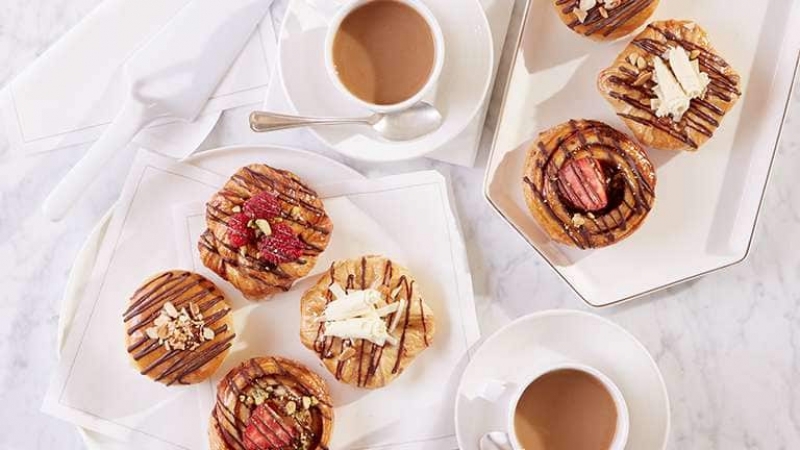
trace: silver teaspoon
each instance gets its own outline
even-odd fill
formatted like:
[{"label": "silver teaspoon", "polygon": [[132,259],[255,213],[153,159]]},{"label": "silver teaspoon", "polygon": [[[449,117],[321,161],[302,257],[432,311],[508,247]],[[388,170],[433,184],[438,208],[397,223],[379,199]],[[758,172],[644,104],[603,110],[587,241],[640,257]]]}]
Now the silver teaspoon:
[{"label": "silver teaspoon", "polygon": [[434,106],[428,103],[420,102],[408,109],[396,112],[384,114],[377,113],[367,117],[355,118],[328,118],[295,116],[259,111],[253,112],[250,116],[250,127],[257,132],[266,132],[306,126],[353,124],[364,124],[370,126],[386,139],[397,141],[411,140],[428,134],[438,129],[441,125],[443,120],[442,116]]}]

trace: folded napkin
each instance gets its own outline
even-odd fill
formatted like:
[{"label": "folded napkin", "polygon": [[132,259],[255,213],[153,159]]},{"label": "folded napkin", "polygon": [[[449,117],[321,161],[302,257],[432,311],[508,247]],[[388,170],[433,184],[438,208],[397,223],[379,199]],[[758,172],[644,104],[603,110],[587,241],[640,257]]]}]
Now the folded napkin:
[{"label": "folded napkin", "polygon": [[[0,125],[10,142],[13,156],[22,156],[88,142],[96,140],[121,107],[126,92],[120,69],[133,54],[169,23],[172,17],[191,0],[106,0],[3,89],[0,93]],[[162,122],[141,133],[136,141],[174,157],[183,157],[195,150],[215,124],[222,110],[261,101],[266,91],[276,54],[276,38],[270,13],[247,44],[210,100],[200,118],[193,124],[174,123],[166,125]]]}]

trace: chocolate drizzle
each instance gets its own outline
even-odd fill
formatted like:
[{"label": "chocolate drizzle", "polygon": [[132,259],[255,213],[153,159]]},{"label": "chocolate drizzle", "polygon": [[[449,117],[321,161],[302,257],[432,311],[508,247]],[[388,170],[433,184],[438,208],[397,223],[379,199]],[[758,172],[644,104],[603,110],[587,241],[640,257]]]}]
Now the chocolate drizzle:
[{"label": "chocolate drizzle", "polygon": [[[246,450],[246,448],[261,448],[244,433],[249,420],[257,420],[259,427],[270,428],[257,416],[253,415],[254,406],[242,400],[256,390],[281,388],[297,403],[301,397],[313,397],[317,402],[309,408],[310,418],[306,420],[284,417],[277,411],[284,411],[286,400],[273,396],[263,401],[268,412],[281,432],[294,436],[301,433],[312,437],[306,448],[324,450],[330,435],[331,423],[333,418],[329,395],[323,381],[317,376],[293,361],[277,358],[254,358],[244,362],[229,372],[219,383],[211,423],[214,433],[224,444],[226,450]],[[300,443],[296,441],[291,448],[301,448]]]},{"label": "chocolate drizzle", "polygon": [[[616,8],[606,9],[607,17],[600,13],[600,6],[591,9],[582,24],[576,17],[567,25],[572,29],[586,36],[591,36],[598,33],[605,37],[609,36],[626,24],[640,13],[652,5],[656,0],[623,0]],[[556,0],[555,5],[560,8],[561,12],[566,15],[572,14],[575,9],[579,7],[580,0]]]},{"label": "chocolate drizzle", "polygon": [[[644,152],[625,135],[602,123],[594,121],[576,121],[572,120],[544,134],[555,135],[550,139],[541,137],[529,151],[528,160],[523,178],[524,187],[532,194],[535,210],[543,214],[541,220],[558,228],[569,242],[582,249],[600,247],[614,243],[632,232],[650,211],[655,201],[655,173]],[[608,181],[609,205],[602,210],[591,213],[581,210],[576,210],[572,204],[561,196],[559,170],[573,159],[590,157],[599,162]],[[582,222],[575,223],[576,216],[580,217]]]},{"label": "chocolate drizzle", "polygon": [[[700,70],[709,76],[710,82],[703,97],[691,100],[690,108],[677,123],[669,117],[657,118],[650,102],[657,97],[654,92],[655,81],[649,80],[639,86],[635,85],[639,74],[628,69],[624,63],[617,63],[613,68],[601,73],[601,85],[605,95],[612,100],[628,106],[631,110],[617,113],[625,120],[661,131],[692,149],[697,149],[708,139],[712,137],[727,111],[741,95],[739,87],[740,78],[721,57],[716,54],[713,49],[700,43],[704,38],[697,40],[684,38],[670,28],[685,29],[684,22],[656,22],[649,25],[645,31],[632,41],[630,45],[646,53],[649,59],[659,58],[672,47],[680,46],[690,53],[696,52]],[[695,31],[686,29],[683,33],[695,33]],[[651,65],[645,70],[653,70]]]},{"label": "chocolate drizzle", "polygon": [[[206,222],[209,229],[201,236],[198,246],[204,264],[219,275],[233,284],[250,299],[259,299],[276,292],[287,291],[296,279],[308,273],[312,268],[317,258],[327,247],[333,227],[316,192],[303,183],[297,176],[287,171],[273,168],[262,164],[255,164],[241,168],[235,173],[220,191],[215,194],[206,205]],[[243,208],[245,201],[262,192],[269,192],[276,197],[281,208],[278,216],[269,221],[287,224],[304,247],[301,258],[278,265],[271,264],[261,258],[255,245],[238,248],[231,246],[228,234],[228,223],[232,215]]]},{"label": "chocolate drizzle", "polygon": [[[394,321],[397,314],[402,314],[394,334],[399,339],[396,348],[389,343],[380,346],[363,339],[352,342],[350,340],[324,336],[324,323],[315,326],[315,335],[311,347],[323,361],[335,361],[335,367],[332,371],[338,380],[342,380],[346,373],[352,373],[356,385],[360,387],[374,387],[376,375],[381,367],[385,376],[387,372],[396,375],[402,372],[407,351],[406,346],[409,333],[421,333],[425,348],[430,346],[428,315],[422,296],[415,292],[415,282],[397,271],[391,260],[383,258],[382,270],[372,269],[374,275],[370,276],[370,268],[374,266],[376,257],[364,256],[354,265],[338,263],[332,264],[328,270],[326,286],[330,287],[338,279],[346,279],[345,292],[357,288],[364,291],[377,283],[377,288],[387,294],[399,288],[397,298],[385,297],[388,304],[399,302],[401,298],[406,300],[404,308],[396,311],[384,317],[387,327]],[[349,348],[353,348],[356,353],[353,357],[339,359],[340,354]],[[329,289],[324,292],[325,306],[334,299]],[[337,267],[343,267],[347,271],[349,266],[355,268],[354,273],[343,274],[337,271]],[[389,355],[394,359],[386,360],[384,355]],[[400,330],[399,337],[396,330]]]},{"label": "chocolate drizzle", "polygon": [[[197,274],[181,271],[170,271],[159,275],[150,280],[133,294],[128,308],[123,314],[128,340],[127,351],[138,364],[147,364],[140,372],[168,385],[176,384],[188,384],[200,381],[191,377],[230,348],[235,335],[226,324],[218,324],[227,317],[230,310],[221,292],[208,280]],[[193,350],[168,350],[156,340],[149,338],[143,330],[153,325],[163,306],[167,302],[172,303],[176,309],[189,308],[190,303],[195,304],[203,316],[204,323],[214,331],[215,338],[205,342]]]}]

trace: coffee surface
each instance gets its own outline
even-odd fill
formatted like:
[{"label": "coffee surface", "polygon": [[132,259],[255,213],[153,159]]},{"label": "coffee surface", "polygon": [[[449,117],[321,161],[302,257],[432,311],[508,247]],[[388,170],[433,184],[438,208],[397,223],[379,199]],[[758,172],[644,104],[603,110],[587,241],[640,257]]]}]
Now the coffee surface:
[{"label": "coffee surface", "polygon": [[375,0],[353,10],[343,21],[335,36],[333,46],[333,62],[339,78],[347,89],[357,97],[367,102],[380,105],[396,104],[411,98],[423,88],[430,76],[434,65],[435,53],[434,39],[430,27],[422,16],[410,6],[394,0]]},{"label": "coffee surface", "polygon": [[539,378],[526,388],[515,410],[514,426],[518,439],[525,450],[608,450],[613,440],[618,417],[613,398],[600,381],[592,375],[576,370],[566,369],[552,372]]}]

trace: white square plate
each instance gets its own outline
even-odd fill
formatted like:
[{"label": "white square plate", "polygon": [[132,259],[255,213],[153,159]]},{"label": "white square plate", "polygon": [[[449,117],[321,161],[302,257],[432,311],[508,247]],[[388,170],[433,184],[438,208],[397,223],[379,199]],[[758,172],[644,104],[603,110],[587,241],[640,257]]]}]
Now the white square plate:
[{"label": "white square plate", "polygon": [[730,0],[680,0],[662,1],[652,20],[691,18],[707,30],[711,41],[723,57],[742,75],[743,97],[725,119],[714,138],[696,153],[678,153],[647,149],[658,173],[656,206],[640,230],[626,240],[608,248],[584,251],[556,244],[545,235],[529,213],[523,198],[521,178],[526,146],[540,131],[571,119],[597,119],[631,134],[596,89],[596,75],[612,61],[635,34],[613,43],[598,43],[571,32],[558,18],[550,0],[529,0],[508,82],[486,174],[485,196],[498,211],[534,248],[586,303],[599,307],[629,300],[743,261],[748,254],[797,69],[800,46],[800,0],[770,0],[742,3],[741,7],[731,7]]}]

